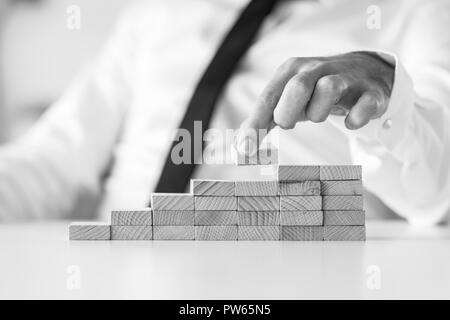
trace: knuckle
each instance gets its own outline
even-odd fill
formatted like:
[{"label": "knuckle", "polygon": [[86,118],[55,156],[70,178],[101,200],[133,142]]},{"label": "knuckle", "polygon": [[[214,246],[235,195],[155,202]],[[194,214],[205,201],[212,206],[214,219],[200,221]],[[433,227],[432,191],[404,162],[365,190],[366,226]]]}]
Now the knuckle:
[{"label": "knuckle", "polygon": [[298,70],[300,74],[301,73],[311,73],[317,70],[322,67],[323,67],[324,63],[323,61],[316,59],[313,58],[305,60],[301,65],[300,65]]},{"label": "knuckle", "polygon": [[294,70],[297,70],[299,66],[301,63],[301,58],[296,57],[292,57],[288,59],[279,67],[279,71],[282,72],[286,72]]},{"label": "knuckle", "polygon": [[292,89],[303,92],[308,90],[308,88],[314,88],[314,84],[311,82],[312,76],[310,73],[304,72],[306,73],[301,73],[297,74],[290,79],[286,85],[287,89]]},{"label": "knuckle", "polygon": [[287,89],[290,90],[301,90],[305,88],[306,84],[305,84],[307,77],[307,75],[302,74],[301,76],[300,74],[291,78],[286,85]]},{"label": "knuckle", "polygon": [[316,85],[317,87],[320,91],[329,92],[335,92],[340,91],[342,86],[340,80],[337,76],[331,75],[330,76],[326,76],[319,79]]},{"label": "knuckle", "polygon": [[382,101],[381,101],[379,96],[375,94],[366,94],[365,96],[365,100],[364,102],[369,113],[375,113],[379,110],[382,110],[383,108]]},{"label": "knuckle", "polygon": [[368,94],[365,96],[365,100],[366,104],[370,105],[371,106],[377,106],[378,102],[378,99],[376,95],[372,94]]}]

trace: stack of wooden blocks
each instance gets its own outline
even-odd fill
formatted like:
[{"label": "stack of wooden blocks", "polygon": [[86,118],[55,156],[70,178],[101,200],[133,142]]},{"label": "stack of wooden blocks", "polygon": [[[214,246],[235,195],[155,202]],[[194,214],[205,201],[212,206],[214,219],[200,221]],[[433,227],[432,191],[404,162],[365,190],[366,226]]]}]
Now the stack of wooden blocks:
[{"label": "stack of wooden blocks", "polygon": [[361,173],[361,166],[278,166],[278,180],[262,181],[239,181],[191,180],[191,194],[152,194],[151,208],[137,211],[113,211],[111,217],[111,225],[73,224],[69,227],[70,240],[247,240],[258,241],[262,240],[311,241],[365,241],[365,215],[363,208]]},{"label": "stack of wooden blocks", "polygon": [[318,241],[323,240],[330,241],[357,240],[361,241],[365,240],[365,214],[363,210],[363,203],[361,173],[361,166],[280,166],[278,170],[280,203],[281,240],[295,240],[299,241],[310,240]]}]

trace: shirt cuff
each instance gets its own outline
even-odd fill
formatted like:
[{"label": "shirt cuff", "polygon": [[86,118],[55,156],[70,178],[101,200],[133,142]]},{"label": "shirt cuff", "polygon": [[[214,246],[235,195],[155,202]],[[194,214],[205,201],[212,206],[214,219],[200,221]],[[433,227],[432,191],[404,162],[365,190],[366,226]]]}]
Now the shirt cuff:
[{"label": "shirt cuff", "polygon": [[358,130],[348,130],[343,123],[342,118],[340,122],[338,117],[333,117],[332,123],[343,128],[346,134],[349,138],[368,143],[379,142],[391,152],[396,154],[405,139],[407,139],[407,130],[411,123],[414,101],[414,94],[413,83],[407,72],[399,61],[396,55],[384,52],[366,50],[361,52],[369,52],[377,55],[395,68],[393,85],[388,106],[386,111],[380,118],[372,120],[365,126]]},{"label": "shirt cuff", "polygon": [[382,59],[389,63],[393,64],[395,68],[394,81],[392,90],[387,110],[378,120],[377,137],[380,142],[390,151],[395,153],[396,149],[407,136],[406,132],[408,127],[411,123],[412,115],[414,104],[414,92],[412,80],[403,66],[398,60],[397,56],[383,52],[376,52]]}]

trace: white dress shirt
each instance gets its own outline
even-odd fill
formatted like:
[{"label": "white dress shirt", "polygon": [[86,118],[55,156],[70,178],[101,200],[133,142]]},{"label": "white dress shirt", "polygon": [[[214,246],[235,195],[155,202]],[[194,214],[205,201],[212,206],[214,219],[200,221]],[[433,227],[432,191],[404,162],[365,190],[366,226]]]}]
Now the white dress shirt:
[{"label": "white dress shirt", "polygon": [[[81,74],[73,84],[22,140],[0,149],[0,221],[27,218],[67,218],[73,211],[79,217],[91,216],[96,213],[106,220],[110,209],[143,207],[147,205],[150,193],[156,185],[176,128],[181,120],[194,87],[223,37],[246,4],[247,0],[144,1],[130,9],[124,16],[103,52],[94,63]],[[212,119],[211,128],[237,128],[251,111],[259,94],[278,66],[290,57],[323,56],[352,51],[368,50],[378,52],[395,65],[395,79],[388,110],[382,118],[355,132],[345,129],[342,117],[333,116],[322,124],[300,123],[292,130],[278,132],[281,163],[300,164],[363,164],[363,184],[371,195],[368,199],[380,199],[387,207],[415,224],[431,224],[445,219],[450,207],[450,64],[449,1],[357,1],[347,0],[305,1],[281,1],[265,22],[258,37],[228,84]],[[196,177],[229,179],[249,178],[262,173],[230,165],[201,165],[196,172]],[[370,14],[365,11],[372,5],[380,7],[381,29],[367,27]],[[383,207],[379,206],[368,215],[382,214]],[[79,203],[91,203],[80,208]]]}]

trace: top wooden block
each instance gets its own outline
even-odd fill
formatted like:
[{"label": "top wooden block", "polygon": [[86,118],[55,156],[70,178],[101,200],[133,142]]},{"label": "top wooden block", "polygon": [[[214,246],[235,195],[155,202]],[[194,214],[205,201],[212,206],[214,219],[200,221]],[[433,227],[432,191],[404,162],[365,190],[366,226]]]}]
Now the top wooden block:
[{"label": "top wooden block", "polygon": [[321,181],[299,181],[297,182],[279,182],[279,195],[321,195]]},{"label": "top wooden block", "polygon": [[152,225],[152,210],[149,208],[145,209],[135,210],[116,210],[112,211],[111,216],[111,225],[122,226],[147,226]]},{"label": "top wooden block", "polygon": [[299,181],[320,180],[320,166],[308,166],[280,165],[278,168],[278,177],[279,181]]},{"label": "top wooden block", "polygon": [[236,181],[236,196],[277,196],[279,188],[278,185],[278,181]]},{"label": "top wooden block", "polygon": [[339,165],[337,166],[320,166],[320,180],[361,180],[362,174],[362,166],[358,165]]},{"label": "top wooden block", "polygon": [[213,180],[204,180],[192,179],[191,182],[191,191],[194,195],[215,196],[235,196],[235,181]]},{"label": "top wooden block", "polygon": [[158,193],[159,194],[154,193],[151,197],[152,209],[155,210],[194,210],[194,196],[189,194],[180,194]]}]

